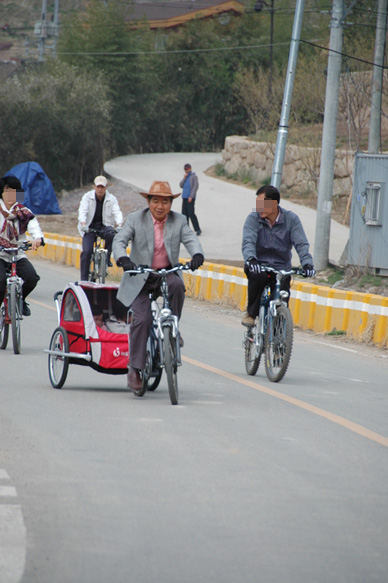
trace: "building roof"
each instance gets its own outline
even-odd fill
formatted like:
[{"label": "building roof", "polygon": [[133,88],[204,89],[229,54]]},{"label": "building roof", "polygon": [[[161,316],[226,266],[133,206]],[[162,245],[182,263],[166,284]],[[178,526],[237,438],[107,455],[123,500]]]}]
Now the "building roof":
[{"label": "building roof", "polygon": [[226,12],[232,12],[239,14],[244,13],[244,5],[238,0],[195,0],[191,1],[173,0],[172,1],[160,2],[136,1],[131,5],[131,9],[126,18],[127,21],[142,20],[146,19],[151,29],[164,28],[173,28],[196,18],[207,18],[222,14]]}]

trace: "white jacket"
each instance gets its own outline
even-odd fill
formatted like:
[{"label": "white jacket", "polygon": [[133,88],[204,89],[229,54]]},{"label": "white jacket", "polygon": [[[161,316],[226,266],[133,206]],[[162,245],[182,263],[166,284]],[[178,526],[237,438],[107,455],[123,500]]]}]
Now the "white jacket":
[{"label": "white jacket", "polygon": [[[41,238],[43,241],[43,234],[40,227],[38,220],[34,218],[29,221],[27,230],[30,237],[27,238],[25,232],[23,235],[19,235],[18,243],[22,243],[24,241],[33,239],[33,240]],[[0,252],[0,259],[5,260],[3,261],[11,262],[12,258],[11,254],[4,252]],[[24,251],[20,250],[17,257],[17,260],[27,257],[27,255]],[[2,214],[0,212],[0,233],[1,233],[5,220]],[[6,207],[2,199],[0,199],[0,204],[7,212],[12,212],[12,206],[10,211]],[[19,233],[19,222],[17,219],[14,224]]]},{"label": "white jacket", "polygon": [[[103,204],[102,221],[104,226],[109,226],[113,228],[116,226],[122,226],[123,220],[123,216],[121,212],[117,198],[106,190]],[[94,216],[96,208],[95,190],[94,189],[84,194],[79,205],[78,216],[78,230],[82,237],[84,233],[81,229],[81,223],[86,223],[86,227],[90,225]]]}]

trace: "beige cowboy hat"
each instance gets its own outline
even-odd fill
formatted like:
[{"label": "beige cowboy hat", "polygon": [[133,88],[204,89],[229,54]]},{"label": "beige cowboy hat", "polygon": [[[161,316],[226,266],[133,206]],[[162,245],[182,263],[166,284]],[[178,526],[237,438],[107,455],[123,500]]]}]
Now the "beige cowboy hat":
[{"label": "beige cowboy hat", "polygon": [[168,182],[164,181],[154,181],[151,186],[149,192],[140,192],[139,194],[146,198],[150,196],[170,197],[174,199],[180,196],[180,193],[176,194],[172,194],[171,188]]}]

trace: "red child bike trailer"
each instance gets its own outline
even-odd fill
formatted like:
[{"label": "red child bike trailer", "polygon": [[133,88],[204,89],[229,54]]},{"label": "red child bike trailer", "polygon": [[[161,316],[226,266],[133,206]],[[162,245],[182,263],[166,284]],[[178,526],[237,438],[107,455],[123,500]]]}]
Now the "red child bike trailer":
[{"label": "red child bike trailer", "polygon": [[103,316],[108,318],[112,316],[119,285],[110,285],[87,282],[68,283],[64,291],[57,292],[53,297],[57,308],[58,326],[53,332],[48,351],[48,365],[50,382],[54,388],[60,388],[64,385],[70,364],[76,364],[89,366],[99,372],[110,374],[127,374],[129,362],[129,325],[127,325],[128,333],[120,334],[109,332],[96,325],[92,311],[92,306],[98,306],[103,311]]}]

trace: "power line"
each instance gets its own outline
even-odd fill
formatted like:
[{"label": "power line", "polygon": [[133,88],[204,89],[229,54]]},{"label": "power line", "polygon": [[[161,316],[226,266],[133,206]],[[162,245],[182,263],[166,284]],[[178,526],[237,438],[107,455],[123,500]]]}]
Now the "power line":
[{"label": "power line", "polygon": [[[189,53],[214,52],[228,51],[247,50],[259,48],[268,48],[271,44],[262,44],[258,45],[253,45],[234,47],[227,47],[196,49],[181,49],[169,51],[145,51],[123,52],[57,52],[58,55],[66,55],[89,56],[129,56],[149,54],[170,55],[168,54]],[[277,43],[272,46],[280,46],[289,45],[288,41],[283,43]]]},{"label": "power line", "polygon": [[384,69],[388,69],[388,67],[383,65],[377,64],[373,62],[369,61],[341,52],[325,47],[316,44],[310,41],[308,41],[301,39],[300,42],[301,42],[308,45],[313,46],[316,48],[337,54],[347,58],[350,59],[370,65],[379,67]]}]

